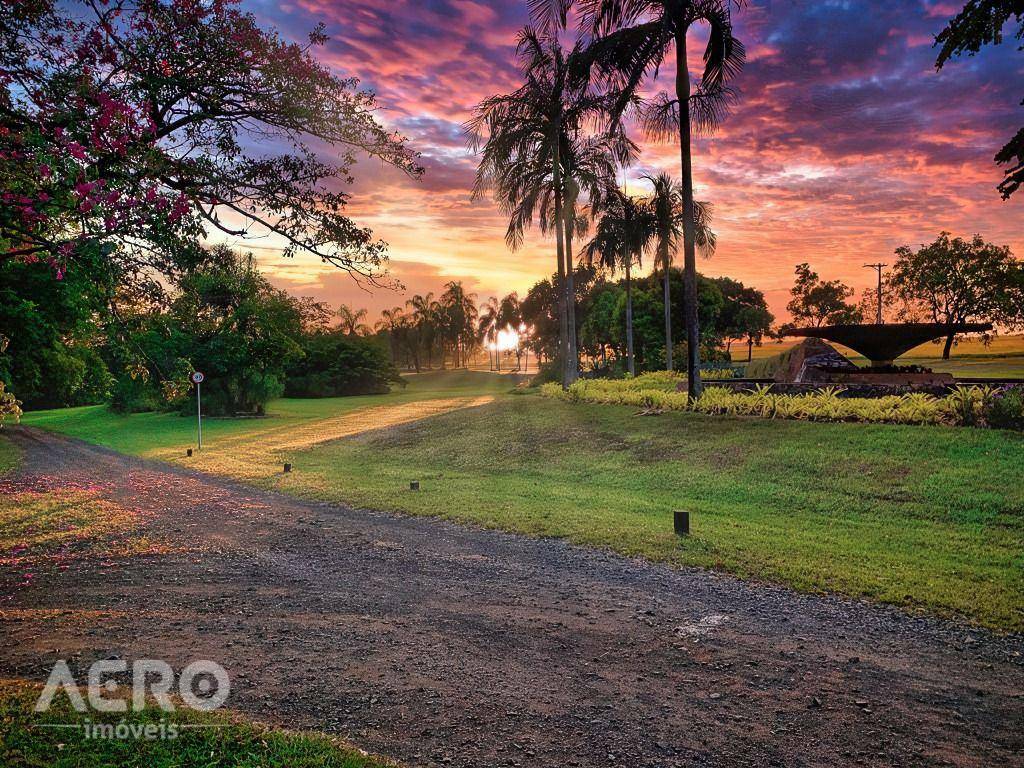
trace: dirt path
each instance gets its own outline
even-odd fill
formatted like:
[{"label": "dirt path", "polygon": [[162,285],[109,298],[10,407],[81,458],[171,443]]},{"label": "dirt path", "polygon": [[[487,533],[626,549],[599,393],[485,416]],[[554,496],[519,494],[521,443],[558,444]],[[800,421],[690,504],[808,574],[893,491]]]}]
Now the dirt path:
[{"label": "dirt path", "polygon": [[74,658],[83,667],[97,657],[164,658],[178,667],[198,657],[223,663],[234,681],[229,706],[269,720],[338,732],[364,747],[416,765],[497,766],[604,766],[1023,765],[1024,638],[1006,638],[851,601],[802,595],[693,570],[673,570],[567,545],[418,519],[302,502],[173,467],[128,458],[65,438],[25,429],[12,433],[25,454],[25,465],[4,490],[54,485],[64,478],[95,487],[104,497],[147,514],[148,536],[183,544],[184,551],[37,575],[32,586],[18,586],[18,575],[0,567],[0,675],[42,680],[57,658]]}]

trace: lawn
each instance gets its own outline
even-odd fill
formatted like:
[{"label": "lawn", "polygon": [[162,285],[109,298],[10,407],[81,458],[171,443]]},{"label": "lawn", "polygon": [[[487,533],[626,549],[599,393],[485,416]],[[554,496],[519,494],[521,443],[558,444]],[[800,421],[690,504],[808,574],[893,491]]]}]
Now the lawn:
[{"label": "lawn", "polygon": [[[715,417],[689,413],[636,416],[630,407],[573,404],[510,392],[514,380],[484,373],[424,374],[395,396],[313,401],[277,400],[266,420],[211,421],[208,446],[200,455],[186,460],[192,420],[164,414],[115,417],[98,408],[26,414],[25,422],[92,440],[131,453],[165,458],[301,496],[424,515],[570,541],[679,565],[708,567],[813,592],[836,592],[954,616],[999,629],[1024,629],[1024,436],[1001,431],[961,428],[815,423]],[[672,509],[690,510],[694,535],[682,540],[672,534]],[[295,465],[291,475],[280,472],[285,459]],[[419,493],[408,490],[413,479],[421,481]]]},{"label": "lawn", "polygon": [[[928,342],[911,350],[897,360],[897,364],[925,366],[939,372],[947,372],[959,377],[1024,378],[1024,335],[1002,335],[996,336],[988,346],[976,339],[968,338],[953,347],[950,360],[942,360],[941,355],[942,345]],[[789,339],[782,342],[768,342],[752,350],[753,360],[776,355],[798,343],[800,339]],[[867,365],[867,360],[843,345],[834,345],[856,364]],[[732,349],[733,358],[738,365],[746,361],[746,348],[741,345]]]},{"label": "lawn", "polygon": [[[214,766],[226,768],[385,768],[394,764],[369,756],[345,743],[322,734],[284,731],[257,724],[230,713],[201,713],[183,709],[168,713],[154,707],[124,714],[78,713],[68,706],[66,696],[58,695],[49,711],[42,713],[32,712],[42,686],[9,680],[0,682],[0,764],[7,766],[62,768],[176,768],[180,766]],[[103,724],[117,725],[123,723],[137,728],[149,725],[154,733],[167,733],[172,726],[178,730],[174,739],[135,739],[87,738],[82,728],[87,723],[92,727]],[[54,723],[76,726],[72,728],[40,727]]]}]

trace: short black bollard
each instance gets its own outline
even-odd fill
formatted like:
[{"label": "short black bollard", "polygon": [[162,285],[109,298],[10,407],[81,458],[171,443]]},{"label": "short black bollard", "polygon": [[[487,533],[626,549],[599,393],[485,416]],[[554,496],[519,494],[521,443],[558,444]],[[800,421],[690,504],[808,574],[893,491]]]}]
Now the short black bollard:
[{"label": "short black bollard", "polygon": [[690,533],[689,511],[684,511],[676,510],[674,513],[674,530],[676,535],[681,536],[688,536]]},{"label": "short black bollard", "polygon": [[284,465],[283,469],[284,473],[290,473],[292,469],[292,467],[291,463],[284,463]]},{"label": "short black bollard", "polygon": [[420,489],[420,483],[417,479],[416,481],[411,481],[410,484],[410,490],[415,491],[419,491]]},{"label": "short black bollard", "polygon": [[192,457],[193,455],[193,450],[192,448],[188,448],[186,453],[187,457]]}]

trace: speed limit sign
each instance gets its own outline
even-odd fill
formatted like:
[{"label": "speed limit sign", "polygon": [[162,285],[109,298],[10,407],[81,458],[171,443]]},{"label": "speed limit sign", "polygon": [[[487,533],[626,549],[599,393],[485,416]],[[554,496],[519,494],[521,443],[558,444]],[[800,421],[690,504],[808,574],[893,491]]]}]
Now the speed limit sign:
[{"label": "speed limit sign", "polygon": [[191,374],[191,381],[196,384],[199,384],[203,382],[205,378],[203,372],[196,371]]}]

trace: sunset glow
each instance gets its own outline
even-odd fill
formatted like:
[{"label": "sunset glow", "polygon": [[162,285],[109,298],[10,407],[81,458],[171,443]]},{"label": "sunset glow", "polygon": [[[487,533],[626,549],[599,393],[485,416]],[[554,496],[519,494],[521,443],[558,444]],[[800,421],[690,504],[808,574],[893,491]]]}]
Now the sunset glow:
[{"label": "sunset glow", "polygon": [[[943,228],[961,234],[977,233],[1024,253],[1020,201],[1002,202],[994,188],[1000,175],[991,158],[1020,122],[1021,59],[1012,40],[935,71],[932,39],[958,7],[944,2],[869,3],[862,0],[847,3],[753,2],[735,15],[737,34],[747,45],[748,63],[736,84],[741,94],[737,108],[719,135],[694,142],[697,197],[712,201],[719,246],[715,257],[698,265],[708,275],[728,275],[763,289],[775,314],[782,315],[795,263],[808,260],[825,278],[841,278],[860,289],[872,280],[861,265],[890,257],[896,246],[930,241]],[[480,98],[516,87],[515,32],[528,20],[523,0],[413,2],[409,0],[354,0],[340,4],[308,0],[281,4],[247,0],[244,7],[299,41],[321,20],[332,38],[318,56],[339,73],[357,76],[379,95],[383,121],[408,136],[428,171],[418,183],[372,161],[359,164],[350,211],[391,245],[391,273],[407,287],[406,293],[364,292],[349,277],[306,256],[283,262],[269,241],[258,252],[262,266],[276,283],[294,292],[369,307],[372,314],[458,278],[481,300],[513,290],[521,292],[554,270],[552,246],[533,232],[520,252],[510,252],[503,241],[506,221],[490,202],[469,200],[476,160],[467,150],[461,125]],[[640,190],[640,174],[659,169],[679,174],[676,145],[644,143],[641,161],[627,174],[627,187]],[[657,91],[671,84],[663,74]]]}]

